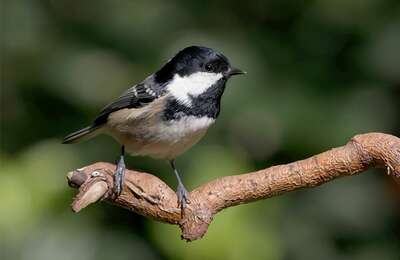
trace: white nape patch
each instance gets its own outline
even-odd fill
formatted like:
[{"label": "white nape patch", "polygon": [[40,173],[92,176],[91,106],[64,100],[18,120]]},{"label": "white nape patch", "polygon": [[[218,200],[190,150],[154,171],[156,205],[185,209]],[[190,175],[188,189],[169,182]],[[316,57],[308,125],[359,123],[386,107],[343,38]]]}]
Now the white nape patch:
[{"label": "white nape patch", "polygon": [[177,74],[174,77],[167,87],[169,91],[175,98],[181,102],[186,105],[191,106],[191,100],[190,96],[195,97],[203,93],[220,79],[223,77],[222,73],[197,72],[188,76],[182,77]]}]

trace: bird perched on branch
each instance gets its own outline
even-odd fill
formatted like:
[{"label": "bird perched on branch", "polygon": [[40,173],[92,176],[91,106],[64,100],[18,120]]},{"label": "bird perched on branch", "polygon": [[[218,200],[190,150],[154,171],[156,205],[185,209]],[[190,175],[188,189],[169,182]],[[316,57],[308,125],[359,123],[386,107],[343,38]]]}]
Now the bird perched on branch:
[{"label": "bird perched on branch", "polygon": [[125,168],[124,158],[125,150],[132,155],[148,156],[159,159],[165,159],[169,161],[178,181],[177,193],[179,205],[184,208],[189,201],[188,194],[183,184],[175,165],[175,159],[189,148],[195,144],[203,137],[210,125],[214,123],[220,112],[220,102],[227,80],[234,75],[243,74],[244,72],[231,66],[227,58],[223,55],[207,47],[191,46],[180,51],[155,73],[149,76],[142,82],[128,89],[118,98],[104,108],[91,125],[68,135],[64,138],[63,143],[74,143],[89,139],[101,133],[109,134],[121,144],[121,154],[117,164],[115,175],[115,184],[114,191],[117,196],[121,193],[124,178]]}]

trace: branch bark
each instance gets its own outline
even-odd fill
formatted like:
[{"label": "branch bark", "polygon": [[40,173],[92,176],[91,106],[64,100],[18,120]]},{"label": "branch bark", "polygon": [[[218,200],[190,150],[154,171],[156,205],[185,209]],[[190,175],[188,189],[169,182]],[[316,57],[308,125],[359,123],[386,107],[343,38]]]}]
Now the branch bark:
[{"label": "branch bark", "polygon": [[152,174],[130,170],[126,172],[122,194],[114,199],[112,192],[114,171],[116,166],[105,162],[96,163],[68,173],[67,178],[70,187],[80,188],[72,204],[73,211],[78,212],[90,204],[99,200],[106,201],[158,221],[179,225],[182,231],[182,239],[189,241],[201,238],[206,232],[215,214],[225,208],[286,193],[297,189],[315,187],[339,177],[353,175],[364,171],[372,167],[378,167],[385,168],[388,174],[400,180],[400,139],[395,136],[379,133],[370,133],[355,136],[344,146],[332,149],[309,158],[284,165],[273,166],[259,171],[238,175],[222,177],[204,184],[189,193],[190,203],[182,213],[178,207],[176,194],[168,185]]}]

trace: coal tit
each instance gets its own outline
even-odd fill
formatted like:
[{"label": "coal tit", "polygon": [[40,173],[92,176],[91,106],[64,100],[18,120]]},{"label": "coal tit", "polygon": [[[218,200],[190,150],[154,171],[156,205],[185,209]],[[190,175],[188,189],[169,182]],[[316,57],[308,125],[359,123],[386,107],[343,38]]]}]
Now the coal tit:
[{"label": "coal tit", "polygon": [[115,176],[115,185],[114,190],[117,196],[121,193],[125,169],[124,156],[125,150],[132,155],[139,155],[168,160],[176,176],[178,183],[177,192],[179,204],[183,209],[188,201],[188,195],[175,166],[175,159],[203,137],[210,125],[214,123],[220,112],[220,101],[227,81],[231,76],[245,73],[240,70],[232,67],[226,57],[210,48],[197,46],[190,46],[180,51],[155,73],[149,76],[142,82],[128,89],[118,98],[104,108],[91,125],[68,135],[64,138],[63,143],[74,143],[91,138],[101,133],[109,134],[122,146],[121,155],[118,161]]}]

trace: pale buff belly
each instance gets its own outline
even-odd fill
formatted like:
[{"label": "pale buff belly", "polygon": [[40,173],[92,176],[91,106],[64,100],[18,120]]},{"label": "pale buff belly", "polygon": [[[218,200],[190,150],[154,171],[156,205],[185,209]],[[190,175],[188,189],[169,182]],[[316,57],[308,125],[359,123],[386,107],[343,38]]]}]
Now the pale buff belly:
[{"label": "pale buff belly", "polygon": [[198,142],[204,135],[209,127],[215,120],[207,117],[201,118],[192,116],[173,121],[164,121],[159,118],[160,116],[154,108],[149,107],[145,109],[125,109],[115,112],[110,115],[106,128],[106,132],[116,139],[119,143],[124,145],[127,152],[132,155],[150,156],[150,157],[169,160],[174,159]]},{"label": "pale buff belly", "polygon": [[154,138],[140,138],[134,133],[122,133],[117,131],[111,134],[118,142],[124,145],[127,152],[132,155],[149,156],[154,158],[172,160],[170,159],[174,159],[181,154],[198,142],[205,134],[206,130],[202,130],[183,136],[178,140],[169,140]]}]

